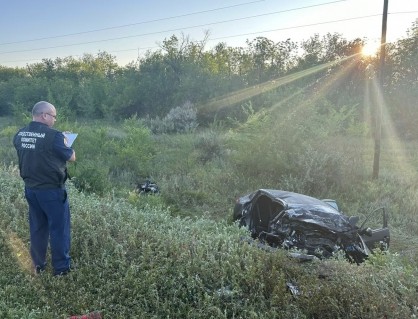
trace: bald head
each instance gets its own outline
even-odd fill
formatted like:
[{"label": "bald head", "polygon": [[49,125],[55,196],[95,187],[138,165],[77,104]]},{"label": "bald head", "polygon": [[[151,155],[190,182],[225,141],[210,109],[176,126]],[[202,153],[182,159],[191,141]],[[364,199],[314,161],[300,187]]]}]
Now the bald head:
[{"label": "bald head", "polygon": [[49,126],[53,126],[55,122],[56,118],[56,110],[54,106],[51,103],[43,101],[40,101],[33,106],[32,112],[33,120],[39,122],[46,124]]},{"label": "bald head", "polygon": [[40,101],[33,106],[32,113],[33,116],[37,115],[41,115],[43,113],[47,113],[53,111],[55,111],[55,107],[50,103],[44,101]]}]

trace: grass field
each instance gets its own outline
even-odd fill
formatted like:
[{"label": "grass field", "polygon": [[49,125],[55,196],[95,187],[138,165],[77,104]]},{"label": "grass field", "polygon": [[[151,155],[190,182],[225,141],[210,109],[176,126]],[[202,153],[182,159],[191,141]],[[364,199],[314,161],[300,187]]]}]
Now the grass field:
[{"label": "grass field", "polygon": [[[65,278],[53,278],[49,270],[40,276],[33,276],[28,251],[27,205],[22,193],[23,187],[15,164],[5,163],[0,170],[0,318],[61,318],[98,311],[106,318],[410,318],[418,315],[416,300],[418,288],[418,248],[416,158],[417,142],[395,143],[387,139],[382,140],[379,180],[371,180],[374,140],[357,137],[335,137],[314,141],[307,147],[287,148],[293,152],[301,152],[294,162],[281,165],[282,153],[256,142],[257,152],[266,152],[263,159],[245,145],[241,149],[229,132],[200,131],[192,134],[152,137],[153,153],[149,171],[163,190],[160,197],[140,197],[132,191],[130,182],[123,186],[120,181],[133,181],[135,176],[118,169],[118,188],[108,187],[102,195],[77,189],[71,181],[69,186],[72,214],[72,256],[78,269]],[[364,217],[371,209],[384,205],[390,213],[391,244],[390,253],[378,253],[361,265],[350,264],[341,255],[326,261],[303,263],[290,259],[284,250],[266,251],[248,243],[249,235],[230,221],[235,197],[255,188],[285,187],[336,199],[345,213]],[[9,143],[11,129],[3,128],[1,138],[3,159],[13,158],[14,154]],[[80,143],[78,156],[81,164],[88,151],[99,154],[94,143],[88,143],[86,148]],[[294,295],[286,288],[291,284],[298,288],[301,295]],[[109,156],[106,161],[110,166],[120,159]],[[286,175],[283,167],[289,169],[296,167],[292,173],[301,175]],[[258,175],[264,169],[278,174]],[[80,128],[86,140],[92,137]],[[128,137],[129,126],[125,134],[110,134]],[[376,217],[370,223],[380,223],[380,218]],[[337,172],[338,176],[328,174],[327,170]],[[101,134],[108,134],[102,126]],[[91,125],[88,129],[97,134]]]}]

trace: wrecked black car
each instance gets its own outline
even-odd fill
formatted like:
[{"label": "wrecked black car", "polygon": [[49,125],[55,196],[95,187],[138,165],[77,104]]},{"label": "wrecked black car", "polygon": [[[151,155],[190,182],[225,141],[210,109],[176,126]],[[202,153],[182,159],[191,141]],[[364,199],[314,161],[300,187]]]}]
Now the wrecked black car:
[{"label": "wrecked black car", "polygon": [[233,217],[240,225],[248,228],[253,238],[274,247],[302,252],[306,259],[317,257],[321,259],[333,256],[339,251],[343,251],[348,259],[356,263],[362,263],[376,247],[385,250],[389,247],[390,236],[387,213],[384,208],[379,208],[371,213],[382,210],[383,220],[382,228],[374,229],[364,227],[364,223],[358,227],[359,217],[349,217],[343,214],[334,200],[326,199],[322,200],[305,195],[288,191],[268,189],[260,189],[254,192],[238,198],[234,208]]}]

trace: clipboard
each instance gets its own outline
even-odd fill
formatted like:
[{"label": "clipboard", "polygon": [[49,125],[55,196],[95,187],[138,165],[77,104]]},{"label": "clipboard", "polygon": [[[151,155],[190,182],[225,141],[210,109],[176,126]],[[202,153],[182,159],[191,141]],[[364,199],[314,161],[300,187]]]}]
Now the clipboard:
[{"label": "clipboard", "polygon": [[73,133],[63,132],[63,134],[66,139],[66,145],[69,147],[71,147],[73,143],[77,137],[78,135],[77,133]]}]

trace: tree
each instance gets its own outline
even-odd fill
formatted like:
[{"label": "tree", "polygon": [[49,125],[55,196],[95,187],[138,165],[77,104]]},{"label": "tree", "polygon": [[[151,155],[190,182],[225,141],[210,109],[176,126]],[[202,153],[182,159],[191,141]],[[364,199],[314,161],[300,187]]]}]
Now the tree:
[{"label": "tree", "polygon": [[418,136],[418,130],[415,119],[418,115],[417,103],[418,94],[418,18],[412,25],[411,29],[407,33],[407,37],[388,47],[385,77],[386,89],[390,94],[387,94],[388,104],[392,106],[391,113],[400,134],[406,137]]},{"label": "tree", "polygon": [[288,57],[289,52],[285,52],[286,45],[277,44],[270,40],[264,37],[258,37],[251,41],[247,41],[248,49],[252,57],[253,65],[253,70],[252,75],[255,80],[254,83],[260,83],[283,75],[285,71],[286,60]]}]

